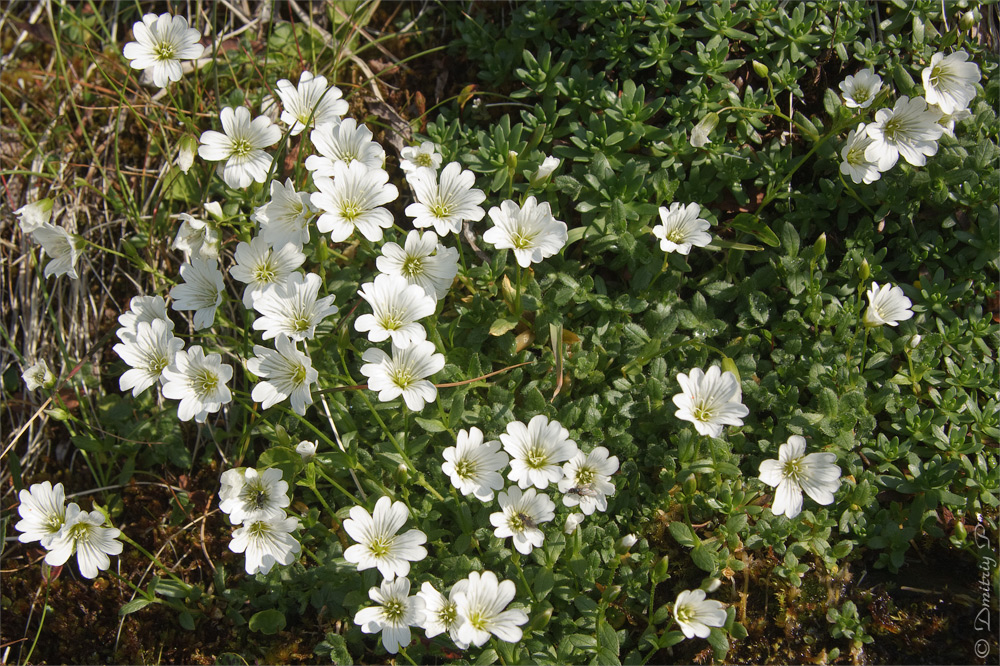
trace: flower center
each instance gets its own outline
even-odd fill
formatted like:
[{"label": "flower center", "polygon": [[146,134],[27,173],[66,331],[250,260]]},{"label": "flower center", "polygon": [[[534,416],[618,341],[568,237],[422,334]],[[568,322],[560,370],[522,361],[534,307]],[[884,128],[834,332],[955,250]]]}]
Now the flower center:
[{"label": "flower center", "polygon": [[675,615],[678,621],[683,623],[687,623],[694,619],[694,614],[691,609],[687,606],[681,606],[675,610]]},{"label": "flower center", "polygon": [[518,228],[511,236],[512,245],[516,249],[528,249],[533,247],[537,232],[524,231]]},{"label": "flower center", "polygon": [[86,522],[81,522],[72,526],[69,531],[72,540],[77,543],[86,543],[90,541],[91,531],[94,525]]},{"label": "flower center", "polygon": [[244,158],[248,156],[253,150],[253,145],[246,139],[241,137],[232,139],[230,152],[232,156]]},{"label": "flower center", "polygon": [[591,468],[584,467],[577,471],[576,476],[576,486],[584,486],[593,483],[597,473]]},{"label": "flower center", "polygon": [[684,242],[684,235],[681,229],[674,227],[667,231],[666,235],[666,239],[676,244],[680,244]]},{"label": "flower center", "polygon": [[870,90],[865,87],[858,87],[853,91],[853,95],[854,101],[860,103],[868,100],[870,96]]},{"label": "flower center", "polygon": [[401,624],[405,613],[405,605],[401,602],[392,598],[391,600],[386,601],[383,607],[383,613],[385,618],[389,623],[396,624]]},{"label": "flower center", "polygon": [[784,463],[783,468],[783,474],[786,479],[789,479],[798,483],[802,476],[801,462],[800,459],[793,459]]},{"label": "flower center", "polygon": [[416,380],[412,373],[409,369],[397,369],[390,373],[390,378],[392,381],[399,389],[404,390],[408,389]]},{"label": "flower center", "polygon": [[530,448],[526,453],[525,460],[527,466],[533,469],[539,469],[543,468],[549,464],[549,460],[546,450],[542,447],[537,445]]},{"label": "flower center", "polygon": [[455,466],[455,472],[460,478],[467,479],[474,478],[478,473],[478,467],[475,462],[467,459],[460,459]]},{"label": "flower center", "polygon": [[864,148],[859,146],[849,150],[847,156],[847,162],[853,166],[860,166],[866,163],[865,153]]},{"label": "flower center", "polygon": [[306,382],[307,371],[305,366],[301,364],[297,364],[294,368],[292,372],[291,379],[294,384],[300,385]]},{"label": "flower center", "polygon": [[167,358],[163,356],[156,357],[150,362],[149,369],[152,374],[160,375],[165,368],[169,365]]},{"label": "flower center", "polygon": [[458,618],[457,615],[457,608],[456,604],[450,603],[446,603],[438,613],[438,620],[448,628],[450,629],[456,622]]},{"label": "flower center", "polygon": [[487,621],[487,617],[479,611],[474,611],[467,616],[468,622],[476,629],[480,631],[486,631]]},{"label": "flower center", "polygon": [[431,154],[425,153],[419,153],[416,157],[414,161],[418,166],[431,167],[433,164],[433,160]]},{"label": "flower center", "polygon": [[378,538],[373,539],[369,546],[369,549],[372,555],[377,558],[385,558],[389,553],[393,542],[392,538],[376,537]]},{"label": "flower center", "polygon": [[434,217],[442,219],[450,217],[452,214],[452,208],[448,203],[442,202],[437,202],[429,206],[431,213]]},{"label": "flower center", "polygon": [[259,510],[263,509],[267,502],[268,497],[266,492],[261,488],[255,488],[249,492],[247,500],[248,504],[255,510]]},{"label": "flower center", "polygon": [[291,319],[291,330],[296,333],[305,333],[311,327],[311,318],[307,313],[299,312],[293,315]]},{"label": "flower center", "polygon": [[424,272],[423,258],[419,257],[414,257],[408,256],[404,261],[401,270],[402,273],[405,277],[412,278],[419,276]]},{"label": "flower center", "polygon": [[60,530],[64,522],[64,517],[60,515],[51,515],[44,521],[43,525],[45,530],[50,533],[55,533]]},{"label": "flower center", "polygon": [[883,136],[890,141],[895,142],[899,139],[897,135],[903,130],[902,122],[897,117],[893,117],[887,121],[883,128]]},{"label": "flower center", "polygon": [[714,411],[709,404],[703,401],[698,403],[694,406],[693,413],[696,420],[703,422],[710,422],[714,417]]},{"label": "flower center", "polygon": [[276,269],[270,257],[268,257],[255,269],[254,276],[255,281],[261,284],[266,284],[273,283],[276,278]]},{"label": "flower center", "polygon": [[199,397],[203,398],[215,392],[219,383],[219,377],[213,372],[209,370],[201,370],[192,381],[192,385]]},{"label": "flower center", "polygon": [[251,538],[258,540],[265,538],[269,532],[268,524],[264,521],[258,521],[251,524],[248,531]]},{"label": "flower center", "polygon": [[348,221],[352,222],[360,216],[362,212],[361,206],[356,201],[345,201],[341,207],[341,216]]},{"label": "flower center", "polygon": [[162,61],[167,61],[176,59],[176,50],[173,44],[166,42],[159,42],[154,48],[154,54],[157,60]]}]

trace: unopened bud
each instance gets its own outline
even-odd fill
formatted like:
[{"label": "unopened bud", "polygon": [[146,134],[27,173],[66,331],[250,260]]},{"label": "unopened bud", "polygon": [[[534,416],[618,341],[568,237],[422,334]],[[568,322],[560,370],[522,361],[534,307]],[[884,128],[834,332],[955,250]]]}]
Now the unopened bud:
[{"label": "unopened bud", "polygon": [[976,24],[978,20],[975,10],[969,10],[962,15],[959,20],[959,24],[962,30],[971,30]]},{"label": "unopened bud", "polygon": [[410,475],[408,469],[406,465],[401,463],[397,467],[393,474],[394,479],[397,483],[401,484],[405,484],[408,480]]},{"label": "unopened bud", "polygon": [[859,269],[859,278],[861,282],[865,282],[869,278],[871,273],[870,266],[866,258],[862,263]]},{"label": "unopened bud", "polygon": [[824,231],[813,244],[813,254],[815,259],[819,259],[825,255],[827,240],[826,235]]},{"label": "unopened bud", "polygon": [[295,450],[300,455],[303,460],[308,460],[315,456],[317,449],[317,443],[312,441],[303,440],[297,445]]},{"label": "unopened bud", "polygon": [[719,120],[719,115],[715,112],[709,112],[691,131],[690,138],[690,142],[693,147],[702,147],[711,142],[708,137],[718,124]]},{"label": "unopened bud", "polygon": [[548,155],[532,177],[530,181],[531,186],[536,187],[544,182],[561,164],[561,159]]},{"label": "unopened bud", "polygon": [[186,174],[193,164],[194,158],[198,149],[198,143],[196,139],[189,135],[185,135],[178,141],[178,154],[174,161],[174,163],[182,172]]},{"label": "unopened bud", "polygon": [[506,159],[506,163],[509,169],[513,172],[516,168],[518,161],[518,155],[516,151],[509,151]]},{"label": "unopened bud", "polygon": [[584,513],[572,513],[567,516],[564,528],[564,533],[568,535],[573,534],[586,517]]},{"label": "unopened bud", "polygon": [[920,343],[923,337],[919,334],[916,334],[911,337],[907,343],[907,346],[911,349],[915,349]]},{"label": "unopened bud", "polygon": [[629,534],[619,539],[616,549],[619,553],[623,553],[627,551],[639,541],[634,534]]},{"label": "unopened bud", "polygon": [[769,74],[769,68],[764,64],[756,60],[752,60],[752,66],[756,74],[762,78],[767,78]]}]

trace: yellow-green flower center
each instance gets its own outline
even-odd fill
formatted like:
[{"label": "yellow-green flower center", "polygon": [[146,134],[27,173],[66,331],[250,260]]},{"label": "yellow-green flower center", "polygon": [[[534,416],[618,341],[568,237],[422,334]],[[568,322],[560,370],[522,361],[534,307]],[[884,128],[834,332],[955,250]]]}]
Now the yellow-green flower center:
[{"label": "yellow-green flower center", "polygon": [[414,160],[414,161],[418,166],[429,167],[433,166],[433,162],[431,154],[425,153],[419,153]]},{"label": "yellow-green flower center", "polygon": [[404,261],[401,269],[402,275],[408,278],[413,278],[421,275],[424,271],[424,262],[422,257],[408,257]]},{"label": "yellow-green flower center", "polygon": [[204,397],[212,393],[217,389],[219,382],[219,377],[213,372],[206,369],[199,372],[192,382],[193,387],[200,397]]},{"label": "yellow-green flower center", "polygon": [[154,54],[157,60],[162,61],[167,61],[176,59],[176,50],[173,44],[165,42],[159,42],[154,49]]},{"label": "yellow-green flower center", "polygon": [[230,152],[232,156],[244,158],[248,156],[253,150],[253,145],[246,139],[241,137],[232,139]]}]

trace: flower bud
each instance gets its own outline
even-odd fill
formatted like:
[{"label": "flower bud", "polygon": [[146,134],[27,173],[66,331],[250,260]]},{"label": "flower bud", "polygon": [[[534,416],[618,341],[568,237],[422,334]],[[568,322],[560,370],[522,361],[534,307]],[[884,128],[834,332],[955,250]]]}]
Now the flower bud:
[{"label": "flower bud", "polygon": [[619,539],[615,548],[619,554],[623,553],[627,551],[639,541],[634,534],[629,534]]},{"label": "flower bud", "polygon": [[814,259],[819,259],[825,255],[827,240],[826,234],[824,231],[813,244],[813,251]]},{"label": "flower bud", "polygon": [[192,165],[198,148],[198,142],[193,136],[186,135],[178,141],[178,154],[173,163],[184,173],[188,173]]},{"label": "flower bud", "polygon": [[711,132],[718,125],[719,119],[718,113],[714,112],[709,112],[691,131],[690,138],[690,142],[693,147],[702,147],[711,142],[708,136]]},{"label": "flower bud", "polygon": [[871,272],[869,263],[868,263],[867,259],[864,259],[859,269],[859,278],[862,283],[866,281],[870,276]]},{"label": "flower bud", "polygon": [[222,207],[219,202],[209,201],[204,204],[204,210],[215,219],[219,221],[223,219],[224,215]]},{"label": "flower bud", "polygon": [[410,475],[407,466],[404,464],[400,463],[397,467],[393,474],[393,477],[396,482],[400,484],[405,484],[408,480]]},{"label": "flower bud", "polygon": [[756,74],[762,78],[767,78],[769,74],[769,70],[766,65],[756,60],[752,60],[752,66]]},{"label": "flower bud", "polygon": [[586,517],[584,513],[572,513],[567,516],[564,528],[564,533],[568,535],[573,534]]},{"label": "flower bud", "polygon": [[314,442],[303,440],[297,445],[295,450],[301,456],[303,460],[308,460],[315,456],[317,449],[317,444]]},{"label": "flower bud", "polygon": [[516,168],[518,161],[518,155],[516,151],[509,151],[506,159],[506,163],[509,170],[513,172]]},{"label": "flower bud", "polygon": [[960,17],[959,22],[960,28],[967,31],[972,29],[976,25],[977,21],[976,10],[974,9],[966,12]]},{"label": "flower bud", "polygon": [[911,337],[907,343],[907,347],[910,349],[915,349],[920,343],[923,337],[919,334],[916,334]]},{"label": "flower bud", "polygon": [[561,165],[561,159],[551,156],[547,156],[530,180],[531,187],[537,187],[550,177],[555,170]]},{"label": "flower bud", "polygon": [[706,592],[711,593],[716,591],[720,587],[721,583],[721,579],[717,578],[713,578],[706,588],[705,587]]}]

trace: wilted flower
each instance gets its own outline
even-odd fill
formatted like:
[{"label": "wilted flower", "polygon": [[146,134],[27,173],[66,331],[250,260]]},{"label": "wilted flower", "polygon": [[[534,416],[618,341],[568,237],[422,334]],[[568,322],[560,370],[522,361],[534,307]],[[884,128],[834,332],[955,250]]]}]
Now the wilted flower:
[{"label": "wilted flower", "polygon": [[833,502],[835,493],[840,484],[841,469],[836,465],[836,454],[829,452],[821,452],[805,455],[806,439],[797,435],[793,435],[779,447],[779,460],[765,460],[759,464],[759,476],[762,482],[776,488],[772,509],[775,515],[783,514],[792,519],[801,512],[803,501],[803,491],[820,505],[828,505]]},{"label": "wilted flower", "polygon": [[205,48],[200,44],[200,34],[197,29],[189,28],[187,21],[183,16],[172,16],[166,13],[159,15],[150,13],[143,16],[142,21],[133,25],[133,36],[137,41],[129,42],[124,46],[123,53],[133,69],[150,70],[153,82],[157,86],[163,88],[171,81],[179,81],[182,77],[183,71],[179,61],[201,58]]},{"label": "wilted flower", "polygon": [[672,400],[678,408],[675,414],[679,419],[691,421],[699,434],[714,437],[720,437],[724,425],[743,425],[742,418],[748,415],[749,409],[741,403],[741,388],[735,375],[728,371],[722,372],[718,366],[712,366],[707,373],[698,368],[692,369],[689,374],[679,373],[677,378],[683,392],[673,396]]},{"label": "wilted flower", "polygon": [[45,198],[22,207],[13,212],[19,217],[19,223],[22,233],[26,234],[30,234],[36,229],[48,223],[51,219],[53,206],[53,200],[49,198]]},{"label": "wilted flower", "polygon": [[974,62],[968,62],[969,56],[965,51],[960,50],[946,56],[942,53],[935,53],[932,57],[930,65],[921,72],[927,103],[938,106],[944,114],[951,114],[967,108],[976,95],[975,84],[982,78],[979,68]]},{"label": "wilted flower", "polygon": [[43,250],[51,259],[46,265],[44,271],[44,277],[67,275],[73,279],[78,279],[79,275],[75,265],[86,244],[83,239],[70,233],[63,227],[45,223],[33,229],[32,234],[33,239],[42,246]]},{"label": "wilted flower", "polygon": [[170,307],[177,311],[194,310],[194,329],[208,328],[213,325],[217,309],[221,303],[224,286],[224,279],[216,261],[193,258],[191,263],[181,264],[180,274],[184,282],[173,287],[169,295],[174,299]]},{"label": "wilted flower", "polygon": [[27,390],[32,391],[41,388],[50,388],[55,384],[56,378],[49,368],[44,359],[39,359],[22,373],[22,379],[25,383]]},{"label": "wilted flower", "polygon": [[876,75],[872,69],[865,69],[860,71],[855,75],[850,75],[838,85],[843,93],[845,105],[849,108],[867,108],[872,104],[882,87],[882,79]]},{"label": "wilted flower", "polygon": [[711,142],[709,135],[719,123],[719,116],[717,112],[709,112],[691,130],[689,142],[694,147],[699,148]]},{"label": "wilted flower", "polygon": [[874,281],[866,295],[869,300],[869,307],[864,314],[863,321],[865,326],[872,327],[884,325],[897,326],[899,321],[909,320],[914,315],[910,308],[912,303],[904,294],[900,287],[889,284],[880,286]]},{"label": "wilted flower", "polygon": [[214,223],[204,220],[198,219],[187,213],[182,213],[177,216],[183,221],[170,247],[183,251],[189,262],[192,257],[208,260],[217,260],[219,255],[220,237]]},{"label": "wilted flower", "polygon": [[198,140],[191,136],[185,135],[178,142],[178,153],[174,160],[174,164],[179,168],[181,172],[186,174],[193,165],[195,156],[196,156],[198,147]]}]

